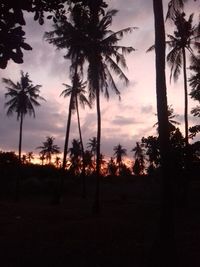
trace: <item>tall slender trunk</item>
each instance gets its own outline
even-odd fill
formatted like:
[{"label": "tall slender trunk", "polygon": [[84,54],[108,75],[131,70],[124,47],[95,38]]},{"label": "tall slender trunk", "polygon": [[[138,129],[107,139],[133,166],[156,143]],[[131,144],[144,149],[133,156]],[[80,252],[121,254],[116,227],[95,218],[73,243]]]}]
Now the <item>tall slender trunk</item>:
[{"label": "tall slender trunk", "polygon": [[182,204],[184,207],[187,203],[189,188],[189,180],[190,174],[191,168],[190,170],[191,164],[190,165],[191,157],[191,153],[189,145],[188,128],[188,95],[187,80],[186,61],[186,56],[185,49],[183,46],[182,50],[183,58],[183,68],[184,86],[184,98],[185,105],[184,110],[185,128],[185,149],[186,147],[185,154],[185,175],[184,175],[182,183],[183,183],[183,189]]},{"label": "tall slender trunk", "polygon": [[19,155],[18,153],[19,163],[19,170],[17,174],[16,175],[16,180],[15,197],[15,201],[19,201],[20,197],[20,179],[22,172],[22,168],[21,164],[22,166],[21,156],[22,140],[22,136],[23,120],[23,115],[21,112],[20,117],[20,121],[19,138],[19,146],[18,150],[20,151],[18,151]]},{"label": "tall slender trunk", "polygon": [[101,118],[100,101],[100,92],[98,86],[96,88],[96,100],[97,118],[97,141],[96,158],[96,188],[95,199],[94,208],[94,212],[98,213],[100,210],[100,153],[101,135]]},{"label": "tall slender trunk", "polygon": [[64,150],[63,158],[62,169],[65,170],[66,165],[67,155],[68,149],[69,137],[71,122],[72,108],[73,98],[74,96],[72,91],[72,93],[70,99],[68,114],[68,118],[67,122],[66,133],[65,137]]},{"label": "tall slender trunk", "polygon": [[185,136],[186,150],[187,148],[189,143],[188,136],[188,97],[187,80],[186,63],[186,57],[185,48],[182,48],[183,60],[183,67],[184,83],[184,98],[185,98],[184,100],[185,104],[184,111],[185,127]]},{"label": "tall slender trunk", "polygon": [[22,134],[23,120],[23,115],[21,112],[20,117],[20,123],[19,138],[19,147],[18,152],[19,150],[19,156],[18,154],[19,158],[20,164],[21,162],[21,155],[22,141]]},{"label": "tall slender trunk", "polygon": [[167,100],[166,80],[165,75],[165,30],[163,12],[163,7],[162,0],[153,0],[153,5],[155,25],[155,33],[156,71],[156,86],[157,106],[159,138],[160,146],[161,161],[162,173],[162,191],[160,225],[159,238],[158,242],[159,242],[157,249],[161,251],[157,251],[154,259],[159,256],[160,260],[160,266],[172,266],[172,258],[174,255],[174,229],[173,206],[173,171],[174,171],[170,155],[171,153],[169,137],[169,125],[168,121]]},{"label": "tall slender trunk", "polygon": [[77,95],[76,96],[75,100],[76,102],[76,109],[77,113],[78,127],[80,140],[81,148],[82,160],[83,164],[82,175],[82,187],[83,185],[82,192],[82,197],[85,198],[86,196],[86,189],[85,172],[85,167],[84,152],[84,148],[82,134],[81,130],[80,121],[79,109]]},{"label": "tall slender trunk", "polygon": [[[66,131],[64,147],[63,159],[61,171],[60,179],[58,183],[58,187],[57,189],[56,196],[53,202],[56,204],[58,204],[60,203],[62,194],[63,194],[64,180],[65,171],[67,159],[68,146],[69,140],[70,129],[71,123],[72,110],[72,106],[74,98],[75,93],[73,88],[71,95],[69,104],[68,117]],[[75,68],[74,75],[78,74],[77,73],[77,64]],[[74,86],[74,85],[75,84],[71,85]]]}]

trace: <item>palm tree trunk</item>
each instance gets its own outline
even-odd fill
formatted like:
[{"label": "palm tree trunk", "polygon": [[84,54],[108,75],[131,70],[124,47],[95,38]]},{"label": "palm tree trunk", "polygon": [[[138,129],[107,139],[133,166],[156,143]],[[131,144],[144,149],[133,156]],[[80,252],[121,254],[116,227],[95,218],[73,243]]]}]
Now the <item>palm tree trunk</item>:
[{"label": "palm tree trunk", "polygon": [[184,83],[184,90],[185,106],[184,114],[185,124],[185,137],[186,149],[187,149],[189,141],[188,143],[188,97],[187,80],[186,63],[186,59],[185,48],[182,48],[183,60],[183,67]]},{"label": "palm tree trunk", "polygon": [[184,113],[185,125],[185,149],[186,147],[185,156],[185,172],[183,180],[183,196],[182,201],[183,206],[186,205],[188,196],[189,188],[190,167],[190,149],[189,145],[188,128],[188,95],[187,80],[186,61],[186,57],[185,48],[182,48],[183,60],[183,67],[184,85],[184,89],[185,107]]},{"label": "palm tree trunk", "polygon": [[100,94],[98,86],[97,85],[96,94],[96,100],[97,118],[97,142],[96,159],[96,188],[95,199],[94,208],[94,212],[98,213],[100,210],[100,152],[101,134],[101,118],[100,101]]},{"label": "palm tree trunk", "polygon": [[86,188],[85,173],[85,166],[84,153],[84,149],[82,135],[80,123],[80,119],[79,110],[78,103],[77,94],[76,96],[76,109],[77,113],[78,127],[80,140],[81,146],[81,151],[83,164],[82,175],[82,187],[83,185],[82,192],[82,197],[85,198],[86,196]]},{"label": "palm tree trunk", "polygon": [[19,151],[18,149],[19,153],[19,160],[21,164],[21,155],[22,141],[22,134],[23,120],[23,115],[21,112],[20,117],[20,123],[19,138]]},{"label": "palm tree trunk", "polygon": [[160,228],[158,242],[156,254],[154,254],[153,261],[158,258],[160,259],[160,266],[172,266],[172,258],[174,255],[175,248],[174,247],[174,229],[173,206],[173,170],[170,154],[169,128],[168,117],[166,84],[165,71],[165,31],[163,13],[163,7],[162,0],[153,0],[153,5],[155,25],[155,41],[156,63],[156,90],[157,104],[158,124],[160,147],[161,160],[162,174],[162,194],[161,205]]},{"label": "palm tree trunk", "polygon": [[19,155],[18,153],[19,161],[19,171],[16,175],[16,180],[15,197],[15,201],[19,201],[20,195],[20,178],[22,171],[21,160],[21,156],[22,140],[22,136],[23,120],[23,115],[21,112],[20,117],[20,122],[19,139]]},{"label": "palm tree trunk", "polygon": [[68,147],[69,139],[69,135],[71,123],[72,108],[73,94],[71,94],[69,107],[68,114],[67,126],[66,131],[65,142],[64,147],[64,151],[63,160],[62,169],[64,170],[66,166],[66,162]]}]

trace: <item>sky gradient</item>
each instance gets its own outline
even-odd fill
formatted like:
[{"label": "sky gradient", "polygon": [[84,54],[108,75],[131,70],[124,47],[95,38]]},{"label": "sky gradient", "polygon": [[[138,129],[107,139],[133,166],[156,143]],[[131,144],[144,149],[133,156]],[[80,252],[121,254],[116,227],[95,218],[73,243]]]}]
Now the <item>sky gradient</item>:
[{"label": "sky gradient", "polygon": [[[138,27],[138,29],[127,35],[120,44],[134,47],[136,50],[126,57],[127,61],[128,70],[125,72],[130,81],[129,86],[125,87],[120,81],[117,81],[118,87],[121,93],[121,102],[111,90],[109,101],[105,100],[103,95],[101,95],[102,124],[102,131],[101,152],[108,157],[113,156],[113,147],[119,143],[127,149],[128,156],[132,157],[131,149],[135,146],[136,141],[140,141],[142,137],[156,134],[156,128],[153,128],[153,124],[157,121],[156,115],[156,102],[154,52],[146,53],[146,51],[154,42],[154,26],[152,1],[140,0],[126,0],[122,1],[118,0],[107,1],[110,9],[116,9],[120,11],[114,18],[111,29],[115,31],[128,27]],[[10,61],[6,69],[0,71],[0,79],[5,78],[9,78],[16,82],[20,79],[20,70],[28,72],[34,85],[38,84],[42,85],[41,90],[41,96],[45,98],[47,102],[41,102],[41,107],[35,109],[36,114],[36,118],[26,116],[24,121],[22,150],[24,154],[32,150],[36,155],[38,152],[35,148],[41,145],[47,135],[55,137],[55,143],[63,150],[64,140],[67,120],[68,104],[68,99],[59,96],[64,88],[63,83],[70,84],[69,75],[69,68],[70,62],[62,58],[66,51],[59,51],[54,47],[46,42],[43,37],[45,31],[51,30],[51,24],[48,20],[42,27],[33,21],[32,15],[28,13],[25,27],[26,35],[26,42],[32,46],[33,50],[24,52],[24,63],[19,65]],[[17,151],[18,147],[19,129],[19,123],[16,119],[16,115],[8,118],[4,106],[5,85],[0,82],[0,150],[7,151]],[[169,67],[166,68],[168,95],[168,104],[173,106],[175,113],[180,115],[176,118],[181,124],[181,129],[183,129],[183,106],[184,102],[183,89],[183,82],[181,77],[175,85],[173,81],[169,85]],[[89,138],[96,136],[96,112],[95,105],[92,110],[87,109],[81,111],[81,119],[82,131],[85,147]],[[70,141],[74,138],[78,138],[78,131],[76,113],[72,118]],[[199,10],[200,12],[200,4],[198,1],[191,4],[186,7],[186,14]],[[189,114],[189,127],[196,123],[193,117]],[[189,110],[198,104],[190,101],[189,106]],[[173,25],[167,24],[166,32],[170,32]],[[163,1],[166,15],[167,1]]]}]

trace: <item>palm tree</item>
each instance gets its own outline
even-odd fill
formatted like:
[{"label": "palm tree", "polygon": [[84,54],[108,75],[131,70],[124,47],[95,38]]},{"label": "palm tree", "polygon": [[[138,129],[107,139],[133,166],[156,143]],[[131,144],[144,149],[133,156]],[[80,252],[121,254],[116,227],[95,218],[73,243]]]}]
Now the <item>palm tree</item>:
[{"label": "palm tree", "polygon": [[[70,92],[65,92],[68,94],[69,93],[70,97],[68,117],[65,139],[63,161],[62,168],[64,171],[66,164],[66,160],[68,148],[71,119],[72,110],[76,107],[77,110],[78,105],[76,105],[78,101],[77,95],[79,90],[83,92],[85,83],[81,84],[81,78],[83,71],[84,55],[82,50],[83,42],[83,35],[85,24],[84,22],[85,18],[84,13],[80,11],[78,7],[83,11],[83,9],[79,4],[75,4],[73,8],[71,8],[70,17],[69,21],[66,17],[63,17],[54,24],[54,30],[49,32],[45,32],[45,39],[50,43],[54,45],[59,49],[66,49],[67,51],[66,55],[64,56],[66,59],[70,59],[71,63],[70,70],[70,74],[72,81],[72,85],[70,90],[67,85],[66,91],[68,88]],[[82,140],[82,137],[79,138]]]},{"label": "palm tree", "polygon": [[61,158],[58,156],[56,156],[55,160],[54,164],[55,163],[56,168],[60,168],[61,166]]},{"label": "palm tree", "polygon": [[68,114],[68,121],[70,120],[71,116],[71,112],[75,111],[76,109],[78,126],[80,140],[82,155],[83,158],[84,152],[83,140],[82,136],[80,122],[79,108],[79,104],[83,107],[81,108],[85,108],[85,105],[89,106],[91,109],[91,105],[85,95],[86,93],[85,86],[86,88],[86,82],[82,83],[82,82],[78,74],[75,74],[74,77],[72,86],[70,85],[64,84],[66,88],[67,89],[63,90],[60,96],[62,96],[66,97],[71,96],[72,100],[72,104]]},{"label": "palm tree", "polygon": [[120,172],[121,168],[123,160],[122,160],[124,156],[128,155],[126,153],[127,150],[120,145],[122,144],[117,144],[119,145],[115,146],[113,150],[114,150],[114,156],[116,156],[116,161],[118,165],[118,168],[120,174]]},{"label": "palm tree", "polygon": [[94,162],[96,158],[95,157],[97,150],[97,138],[95,137],[91,137],[93,138],[90,138],[87,144],[87,148],[91,150],[90,151],[92,154],[94,158]]},{"label": "palm tree", "polygon": [[80,164],[80,158],[82,155],[81,143],[80,140],[76,139],[73,139],[72,142],[72,146],[69,150],[70,152],[71,164],[71,168],[73,171],[74,175],[79,174],[80,168],[81,167]]},{"label": "palm tree", "polygon": [[22,164],[26,164],[27,162],[27,157],[24,153],[21,158],[21,162]]},{"label": "palm tree", "polygon": [[[101,117],[100,96],[100,92],[104,92],[105,97],[109,100],[109,94],[108,87],[112,88],[117,95],[120,96],[120,93],[116,85],[111,73],[112,71],[121,79],[127,84],[128,80],[121,68],[126,68],[126,63],[124,55],[127,53],[130,53],[135,50],[131,47],[119,46],[117,43],[126,33],[131,32],[132,28],[128,28],[114,32],[108,29],[112,22],[113,16],[117,14],[117,10],[112,10],[108,11],[105,15],[102,12],[101,5],[94,4],[94,1],[89,1],[89,6],[90,18],[88,27],[89,31],[88,32],[87,45],[84,50],[87,60],[89,64],[88,69],[88,82],[91,100],[96,99],[97,123],[97,140],[96,163],[96,180],[97,178],[94,209],[98,212],[99,208],[100,164],[100,158],[101,150],[100,152],[101,136]],[[102,0],[98,2],[102,5]]]},{"label": "palm tree", "polygon": [[44,164],[45,156],[44,152],[40,153],[39,154],[39,158],[41,161],[42,167]]},{"label": "palm tree", "polygon": [[[191,66],[190,65],[190,70],[192,70],[194,72],[189,79],[189,83],[192,89],[190,94],[191,98],[199,102],[200,102],[200,57],[193,57],[193,62]],[[191,132],[190,136],[191,138],[195,137],[198,132],[200,132],[200,125],[196,125],[194,126],[189,128],[190,134]],[[200,106],[198,105],[190,111],[196,117],[200,117]]]},{"label": "palm tree", "polygon": [[32,151],[30,153],[29,151],[26,155],[26,157],[29,163],[31,163],[31,159],[32,161],[34,159],[34,155]]},{"label": "palm tree", "polygon": [[92,174],[90,173],[94,172],[95,168],[95,166],[94,166],[92,158],[93,156],[91,152],[92,151],[86,150],[84,153],[84,162],[86,170],[87,175],[88,174]]},{"label": "palm tree", "polygon": [[[171,266],[173,261],[174,251],[174,213],[173,209],[174,205],[173,185],[174,179],[172,170],[173,168],[173,164],[171,156],[170,136],[169,132],[168,111],[166,87],[165,64],[165,31],[163,11],[163,4],[162,0],[153,0],[153,6],[155,29],[155,56],[156,78],[156,93],[157,103],[158,125],[159,139],[160,149],[162,177],[162,193],[160,221],[159,233],[159,238],[157,241],[157,250],[155,255],[154,253],[156,259],[160,258],[160,266],[163,265],[163,260],[165,261],[166,265]],[[156,265],[159,265],[158,261]]]},{"label": "palm tree", "polygon": [[117,172],[118,167],[117,166],[113,158],[114,157],[111,157],[108,163],[108,173],[113,176],[115,176]]},{"label": "palm tree", "polygon": [[143,175],[144,167],[144,150],[142,146],[139,142],[136,142],[136,146],[130,151],[133,152],[134,152],[135,159],[135,163],[134,166],[138,166],[134,168],[138,170],[138,174],[142,173]]},{"label": "palm tree", "polygon": [[[131,47],[118,46],[117,43],[124,35],[132,30],[132,28],[121,30],[115,33],[107,29],[112,24],[112,17],[118,12],[115,10],[109,11],[105,14],[103,10],[106,6],[102,0],[96,1],[89,0],[83,4],[83,7],[77,4],[72,11],[71,21],[75,22],[72,24],[66,20],[60,21],[60,24],[56,26],[56,30],[47,34],[46,36],[48,41],[54,44],[59,48],[67,48],[68,50],[66,57],[71,59],[73,63],[72,66],[77,68],[79,66],[81,70],[84,60],[88,60],[88,79],[90,95],[90,99],[94,100],[96,97],[97,120],[97,152],[96,165],[97,187],[96,191],[98,196],[100,165],[100,153],[101,131],[100,93],[100,91],[104,92],[106,97],[109,98],[108,86],[110,85],[119,96],[120,94],[115,83],[110,71],[111,69],[121,79],[128,83],[128,79],[122,71],[120,67],[126,67],[126,64],[124,54],[132,52],[134,49]],[[55,34],[59,37],[55,38]]]},{"label": "palm tree", "polygon": [[22,131],[23,123],[24,118],[27,113],[31,116],[35,117],[35,113],[34,106],[40,106],[40,104],[37,100],[45,100],[39,95],[40,91],[39,89],[42,85],[38,85],[34,86],[31,81],[28,73],[24,74],[22,70],[21,72],[21,78],[19,82],[15,83],[10,79],[3,78],[2,80],[6,85],[7,93],[5,94],[5,98],[9,98],[9,100],[5,104],[6,107],[8,107],[7,114],[8,116],[13,115],[14,112],[18,113],[17,114],[17,120],[20,120],[19,142],[19,159],[21,162],[22,135]]},{"label": "palm tree", "polygon": [[[169,107],[168,105],[168,117],[169,127],[169,131],[170,133],[176,130],[176,126],[179,125],[181,124],[179,122],[175,120],[175,117],[179,116],[176,114],[174,114],[174,110],[171,104]],[[158,126],[158,122],[156,122],[153,126],[153,127]],[[158,131],[158,128],[157,129]]]},{"label": "palm tree", "polygon": [[194,57],[192,46],[197,48],[200,47],[200,42],[197,41],[200,40],[200,23],[196,26],[192,26],[193,18],[193,14],[190,15],[188,20],[185,19],[185,13],[177,11],[175,16],[173,20],[176,27],[176,31],[174,31],[174,36],[168,35],[169,40],[166,42],[171,49],[167,56],[167,61],[171,68],[170,81],[173,75],[174,81],[177,81],[178,77],[179,77],[181,68],[183,68],[184,88],[185,108],[184,106],[185,130],[185,137],[186,147],[188,147],[188,99],[187,76],[187,72],[186,51],[188,51],[190,56]]},{"label": "palm tree", "polygon": [[52,155],[57,154],[61,153],[60,152],[60,150],[59,146],[55,145],[54,142],[55,138],[53,137],[47,136],[46,139],[46,141],[44,141],[42,146],[37,147],[37,149],[41,149],[40,154],[44,156],[45,156],[46,160],[47,160],[48,164],[51,164]]}]

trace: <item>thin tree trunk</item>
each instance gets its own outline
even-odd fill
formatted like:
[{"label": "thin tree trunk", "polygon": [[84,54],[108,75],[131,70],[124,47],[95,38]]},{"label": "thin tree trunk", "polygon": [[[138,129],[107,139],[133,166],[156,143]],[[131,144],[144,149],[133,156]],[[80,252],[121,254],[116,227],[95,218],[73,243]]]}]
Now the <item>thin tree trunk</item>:
[{"label": "thin tree trunk", "polygon": [[19,201],[20,195],[20,178],[22,171],[21,160],[21,156],[22,140],[22,136],[23,120],[23,115],[21,112],[20,117],[20,122],[19,139],[19,152],[18,156],[19,160],[19,171],[16,175],[16,180],[15,197],[15,201]]},{"label": "thin tree trunk", "polygon": [[65,170],[66,164],[67,155],[68,147],[69,139],[69,135],[71,123],[72,107],[73,98],[73,94],[72,92],[70,99],[70,101],[68,113],[68,118],[67,123],[66,134],[65,138],[64,151],[63,160],[62,169]]},{"label": "thin tree trunk", "polygon": [[181,200],[182,200],[182,205],[185,206],[187,202],[188,194],[189,190],[189,186],[190,168],[190,149],[189,145],[188,128],[188,95],[187,80],[186,61],[186,57],[185,48],[182,48],[183,60],[183,67],[184,85],[184,97],[185,107],[184,111],[185,127],[185,149],[186,147],[185,154],[185,169],[183,181],[183,196]]},{"label": "thin tree trunk", "polygon": [[[157,104],[158,124],[160,148],[161,159],[162,175],[162,194],[161,205],[160,228],[158,242],[156,250],[157,250],[154,256],[154,260],[159,258],[158,266],[174,266],[175,261],[173,261],[173,257],[175,252],[174,233],[173,202],[173,169],[170,155],[169,126],[168,120],[167,101],[166,79],[165,76],[165,31],[163,13],[163,7],[162,0],[153,0],[153,5],[155,24],[155,41],[156,63],[156,88]],[[155,261],[152,265],[156,266]]]},{"label": "thin tree trunk", "polygon": [[78,127],[80,140],[81,146],[82,162],[83,162],[82,177],[82,187],[83,185],[82,192],[82,197],[85,198],[86,198],[86,188],[85,173],[85,166],[84,153],[84,149],[82,136],[80,123],[80,119],[79,110],[78,103],[77,94],[76,96],[76,109],[77,113]]},{"label": "thin tree trunk", "polygon": [[23,115],[21,112],[20,117],[20,123],[19,138],[19,160],[21,164],[21,155],[22,141],[22,134],[23,120]]},{"label": "thin tree trunk", "polygon": [[185,126],[185,136],[186,150],[187,148],[189,143],[188,140],[188,97],[187,80],[186,63],[186,59],[185,48],[182,48],[183,60],[183,67],[184,83],[184,88],[185,108],[184,112]]},{"label": "thin tree trunk", "polygon": [[96,188],[95,199],[94,208],[94,212],[98,213],[100,210],[100,152],[101,134],[101,118],[100,101],[100,93],[98,88],[97,86],[96,93],[96,100],[97,118],[97,143],[96,160]]}]

